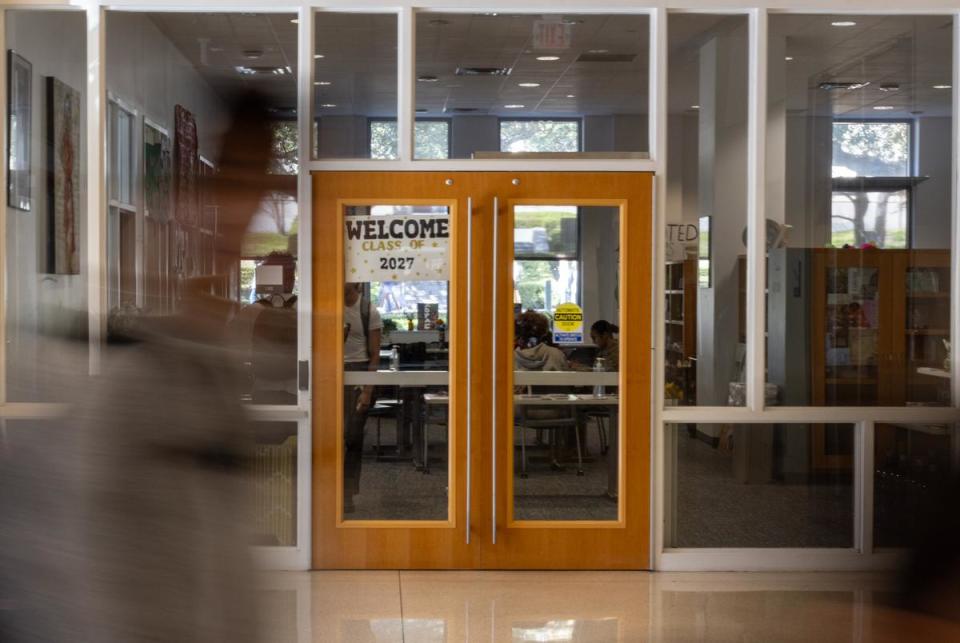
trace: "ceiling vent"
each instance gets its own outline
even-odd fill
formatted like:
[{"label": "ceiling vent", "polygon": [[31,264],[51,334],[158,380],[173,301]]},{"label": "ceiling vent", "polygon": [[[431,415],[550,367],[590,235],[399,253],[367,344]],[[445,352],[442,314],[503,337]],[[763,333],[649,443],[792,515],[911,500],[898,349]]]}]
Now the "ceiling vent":
[{"label": "ceiling vent", "polygon": [[456,70],[455,75],[460,76],[509,76],[513,69],[509,67],[458,67]]},{"label": "ceiling vent", "polygon": [[461,114],[476,113],[482,111],[478,108],[472,107],[445,107],[443,111],[446,113],[456,113]]},{"label": "ceiling vent", "polygon": [[828,91],[839,90],[853,90],[862,88],[871,84],[869,81],[825,81],[827,82],[822,82],[818,85],[819,89]]},{"label": "ceiling vent", "polygon": [[242,51],[242,55],[245,59],[250,60],[255,60],[259,59],[264,55],[264,51],[260,49],[247,49]]},{"label": "ceiling vent", "polygon": [[584,52],[576,60],[576,62],[587,63],[626,63],[633,62],[638,54],[606,53],[592,52]]}]

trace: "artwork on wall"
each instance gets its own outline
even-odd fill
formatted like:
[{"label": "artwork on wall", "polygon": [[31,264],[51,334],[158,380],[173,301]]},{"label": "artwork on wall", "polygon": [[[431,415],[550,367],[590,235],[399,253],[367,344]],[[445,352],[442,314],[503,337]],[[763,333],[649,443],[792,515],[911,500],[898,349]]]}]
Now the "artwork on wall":
[{"label": "artwork on wall", "polygon": [[144,143],[144,194],[146,210],[146,215],[161,223],[168,220],[171,194],[172,158],[170,138],[164,131],[145,120],[143,133]]},{"label": "artwork on wall", "polygon": [[8,206],[29,212],[32,208],[31,179],[32,123],[32,64],[10,49],[8,53],[8,160]]},{"label": "artwork on wall", "polygon": [[53,77],[46,77],[48,151],[47,155],[48,181],[48,215],[47,258],[48,272],[56,274],[80,274],[79,236],[80,218],[80,166],[81,160],[80,137],[80,93]]},{"label": "artwork on wall", "polygon": [[175,168],[175,218],[182,223],[192,226],[199,226],[199,163],[197,129],[195,118],[190,112],[180,105],[175,105],[175,141],[174,146]]}]

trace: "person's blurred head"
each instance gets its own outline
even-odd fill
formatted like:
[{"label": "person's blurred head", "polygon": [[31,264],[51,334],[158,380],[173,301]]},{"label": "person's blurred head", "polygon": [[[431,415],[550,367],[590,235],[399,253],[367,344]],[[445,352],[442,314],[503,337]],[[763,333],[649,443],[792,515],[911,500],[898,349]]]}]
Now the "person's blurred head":
[{"label": "person's blurred head", "polygon": [[344,287],[344,303],[349,306],[354,304],[360,297],[362,293],[362,283],[358,282],[345,282]]},{"label": "person's blurred head", "polygon": [[258,92],[250,91],[236,98],[230,106],[230,125],[223,135],[220,149],[218,170],[214,178],[220,210],[217,222],[218,230],[222,235],[222,244],[218,252],[239,258],[242,240],[249,223],[271,186],[268,170],[273,154],[273,134],[268,104],[264,96]]},{"label": "person's blurred head", "polygon": [[592,324],[590,331],[591,340],[599,349],[605,349],[614,338],[619,331],[619,327],[606,320],[598,320]]},{"label": "person's blurred head", "polygon": [[550,323],[548,318],[544,314],[531,310],[527,310],[517,317],[515,333],[518,344],[523,347],[533,346],[540,343],[548,342],[550,337]]}]

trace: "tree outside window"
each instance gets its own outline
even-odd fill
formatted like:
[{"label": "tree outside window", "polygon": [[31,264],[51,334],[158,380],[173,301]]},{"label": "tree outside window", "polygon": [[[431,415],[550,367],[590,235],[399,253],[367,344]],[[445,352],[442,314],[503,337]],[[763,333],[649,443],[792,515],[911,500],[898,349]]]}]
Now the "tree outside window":
[{"label": "tree outside window", "polygon": [[876,121],[835,121],[833,127],[833,148],[832,173],[834,186],[832,200],[831,245],[835,247],[872,245],[881,248],[908,248],[908,238],[911,192],[911,126],[910,122]]},{"label": "tree outside window", "polygon": [[[445,120],[416,120],[414,131],[414,158],[418,160],[432,160],[449,158],[449,122]],[[392,119],[374,119],[369,122],[369,148],[370,158],[375,159],[393,160],[399,158],[397,121]]]},{"label": "tree outside window", "polygon": [[580,119],[537,119],[511,120],[505,119],[500,121],[500,150],[504,152],[580,152]]}]

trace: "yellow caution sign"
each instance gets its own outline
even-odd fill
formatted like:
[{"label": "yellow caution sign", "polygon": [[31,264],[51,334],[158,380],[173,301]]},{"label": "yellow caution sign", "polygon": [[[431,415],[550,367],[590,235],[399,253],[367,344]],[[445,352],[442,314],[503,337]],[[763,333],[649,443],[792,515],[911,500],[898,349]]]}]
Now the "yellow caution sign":
[{"label": "yellow caution sign", "polygon": [[583,342],[583,313],[581,308],[575,303],[567,302],[557,306],[554,311],[554,328],[553,332],[554,342],[558,344],[578,344]]}]

